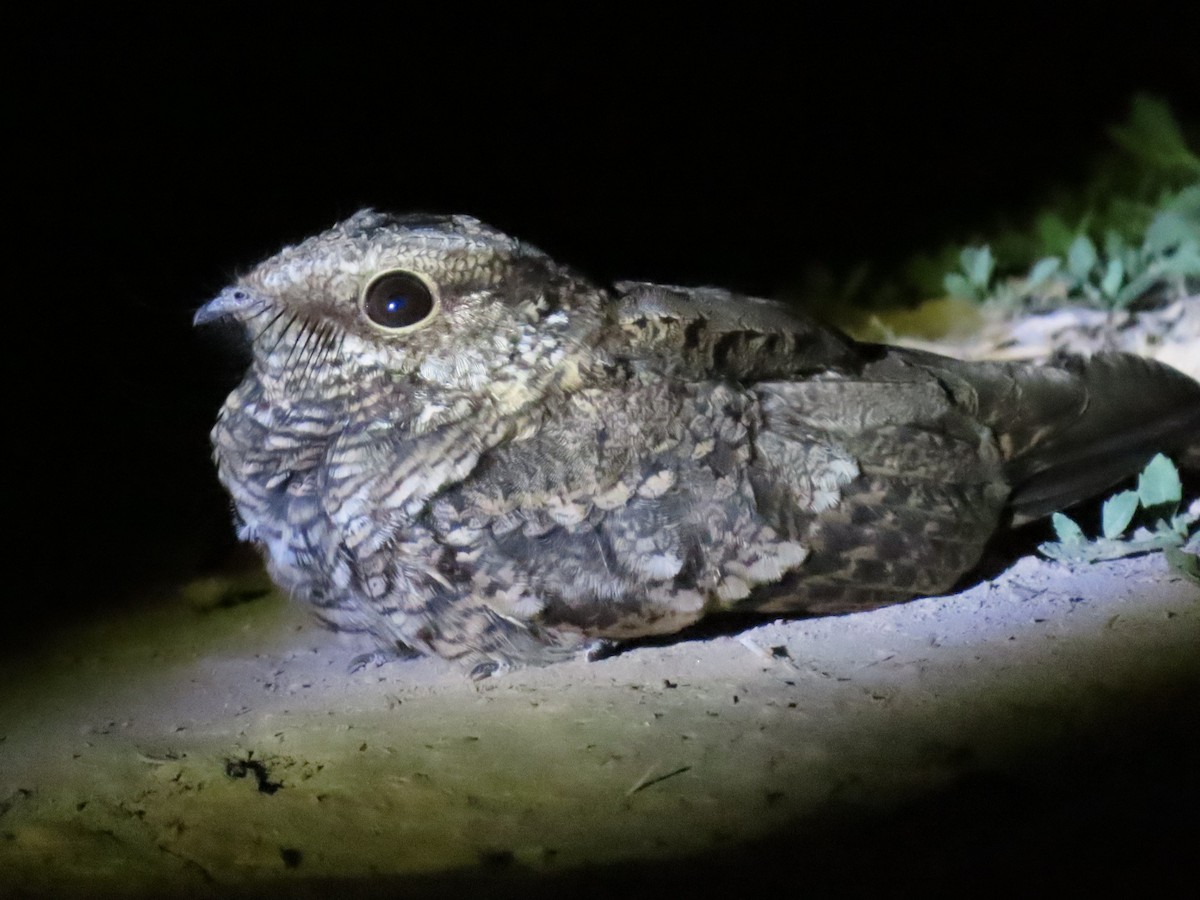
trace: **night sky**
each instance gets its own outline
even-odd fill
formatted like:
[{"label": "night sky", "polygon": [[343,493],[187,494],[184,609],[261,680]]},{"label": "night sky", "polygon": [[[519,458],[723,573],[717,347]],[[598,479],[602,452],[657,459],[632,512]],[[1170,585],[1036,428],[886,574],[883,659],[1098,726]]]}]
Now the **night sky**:
[{"label": "night sky", "polygon": [[137,37],[142,21],[44,22],[22,31],[9,141],[19,160],[8,169],[11,291],[6,361],[10,539],[8,546],[20,596],[6,602],[35,616],[108,603],[133,588],[178,580],[219,563],[232,545],[227,504],[213,476],[206,436],[217,407],[241,374],[220,341],[190,328],[191,313],[240,269],[362,207],[472,213],[603,280],[622,278],[716,284],[761,294],[784,294],[812,261],[842,268],[864,258],[886,263],[986,229],[1000,213],[1019,219],[1059,185],[1080,184],[1137,90],[1164,96],[1183,120],[1200,121],[1200,84],[1189,30],[1172,19],[1111,26],[1101,41],[1064,15],[1060,21],[988,7],[999,21],[962,24],[913,14],[868,22],[865,8],[789,24],[779,21],[675,22],[472,19],[465,9],[449,11],[459,20],[313,21],[148,23],[158,38]]}]

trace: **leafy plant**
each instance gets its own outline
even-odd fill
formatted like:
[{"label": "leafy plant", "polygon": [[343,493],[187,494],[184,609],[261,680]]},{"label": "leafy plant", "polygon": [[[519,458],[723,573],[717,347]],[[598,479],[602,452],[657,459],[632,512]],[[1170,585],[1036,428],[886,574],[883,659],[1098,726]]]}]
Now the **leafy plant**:
[{"label": "leafy plant", "polygon": [[1164,288],[1170,295],[1183,296],[1200,283],[1200,182],[1166,199],[1149,223],[1139,245],[1133,245],[1118,231],[1110,230],[1106,233],[1102,251],[1086,234],[1076,234],[1063,255],[1046,255],[1032,264],[1020,293],[1029,298],[1053,294],[1091,305],[1109,308],[1122,308],[1158,287]]},{"label": "leafy plant", "polygon": [[985,245],[980,247],[967,247],[962,249],[959,256],[959,270],[944,275],[943,286],[948,295],[958,299],[982,300],[989,294],[993,275],[995,270],[995,261],[989,247]]},{"label": "leafy plant", "polygon": [[1188,147],[1182,132],[1166,104],[1160,100],[1146,95],[1139,95],[1134,98],[1129,121],[1126,125],[1112,127],[1109,132],[1111,137],[1128,152],[1143,161],[1147,167],[1163,171],[1179,171],[1200,177],[1200,158]]},{"label": "leafy plant", "polygon": [[1004,225],[1000,222],[965,246],[962,242],[949,242],[914,255],[897,268],[883,269],[859,265],[851,272],[806,279],[792,289],[807,302],[827,310],[834,305],[845,320],[855,320],[850,310],[886,310],[936,298],[1042,311],[1068,304],[1119,309],[1149,295],[1168,300],[1200,291],[1200,156],[1191,132],[1182,128],[1165,102],[1145,94],[1133,97],[1128,120],[1109,129],[1114,146],[1093,161],[1088,180],[1054,192],[1029,219]]},{"label": "leafy plant", "polygon": [[[1051,520],[1059,541],[1042,543],[1038,548],[1047,557],[1066,562],[1088,562],[1118,558],[1161,549],[1167,551],[1169,561],[1188,577],[1200,583],[1200,558],[1181,549],[1196,532],[1196,524],[1200,517],[1200,505],[1194,505],[1192,510],[1179,511],[1182,498],[1182,486],[1174,463],[1159,453],[1146,466],[1139,476],[1137,488],[1120,492],[1109,498],[1102,506],[1102,535],[1088,539],[1080,525],[1063,513],[1055,513]],[[1136,517],[1150,525],[1138,525],[1130,535],[1125,533]]]},{"label": "leafy plant", "polygon": [[[1200,288],[1200,155],[1193,151],[1166,103],[1141,94],[1134,98],[1128,123],[1109,130],[1123,154],[1105,157],[1091,183],[1075,197],[1058,197],[1053,208],[1038,214],[1032,228],[998,233],[985,245],[961,249],[957,269],[944,274],[942,288],[953,297],[1036,307],[1058,306],[1064,301],[1106,309],[1121,308],[1157,290],[1172,299]],[[922,259],[921,264],[927,268],[933,259]],[[913,274],[925,277],[919,266]]]}]

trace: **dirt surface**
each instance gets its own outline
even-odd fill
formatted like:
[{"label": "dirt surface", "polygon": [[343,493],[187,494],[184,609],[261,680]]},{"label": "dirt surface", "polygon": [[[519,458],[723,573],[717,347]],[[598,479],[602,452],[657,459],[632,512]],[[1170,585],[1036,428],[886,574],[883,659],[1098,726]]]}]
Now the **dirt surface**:
[{"label": "dirt surface", "polygon": [[[1153,555],[1076,569],[1028,557],[968,592],[848,616],[766,624],[737,635],[632,651],[612,659],[522,670],[476,685],[441,660],[421,659],[347,674],[347,663],[360,648],[314,626],[302,608],[273,593],[246,600],[236,583],[199,584],[118,618],[84,625],[41,653],[6,662],[0,714],[0,894],[13,895],[274,893],[286,888],[316,896],[336,885],[436,891],[438,874],[497,889],[517,878],[523,894],[622,862],[712,858],[789,836],[819,841],[833,812],[842,825],[889,815],[981,776],[1056,781],[1063,773],[1022,776],[1065,752],[1095,751],[1115,722],[1168,697],[1185,722],[1200,678],[1200,590]],[[1001,798],[991,797],[973,816],[987,816]],[[1136,772],[1146,763],[1136,754],[1121,763]]]},{"label": "dirt surface", "polygon": [[477,684],[443,661],[422,659],[348,673],[349,662],[367,648],[318,628],[303,607],[266,588],[257,574],[198,582],[56,632],[54,640],[0,661],[0,896],[558,896],[660,896],[666,891],[741,893],[761,882],[780,892],[824,895],[870,888],[900,895],[950,889],[1133,883],[1141,892],[1194,874],[1200,805],[1200,589],[1153,554],[1088,566],[1069,566],[1024,556],[962,593],[841,617],[769,623],[736,634],[633,650],[606,660],[520,670]]}]

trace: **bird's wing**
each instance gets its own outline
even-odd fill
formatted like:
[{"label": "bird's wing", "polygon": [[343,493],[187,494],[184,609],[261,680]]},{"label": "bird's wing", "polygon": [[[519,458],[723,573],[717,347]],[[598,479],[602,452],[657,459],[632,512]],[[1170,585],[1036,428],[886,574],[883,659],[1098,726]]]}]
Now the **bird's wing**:
[{"label": "bird's wing", "polygon": [[608,348],[617,358],[626,356],[641,364],[660,368],[667,374],[686,379],[722,378],[743,382],[857,372],[865,361],[860,345],[834,329],[828,328],[781,303],[737,294],[718,288],[689,288],[634,282],[619,282],[612,311],[613,327],[609,329]]},{"label": "bird's wing", "polygon": [[1104,353],[1088,358],[1070,356],[1039,363],[964,362],[917,351],[890,348],[889,355],[905,358],[908,364],[926,370],[945,386],[957,405],[993,432],[1005,460],[1005,475],[1013,490],[1009,503],[1018,521],[1036,518],[1094,496],[1140,469],[1156,452],[1184,451],[1200,442],[1200,384],[1167,365],[1130,354]]}]

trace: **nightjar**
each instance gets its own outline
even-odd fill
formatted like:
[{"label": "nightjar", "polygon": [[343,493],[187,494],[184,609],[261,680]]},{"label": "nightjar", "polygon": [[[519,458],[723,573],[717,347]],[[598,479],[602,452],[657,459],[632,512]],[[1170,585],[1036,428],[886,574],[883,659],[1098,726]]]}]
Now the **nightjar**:
[{"label": "nightjar", "polygon": [[392,215],[367,210],[261,263],[197,311],[197,324],[230,317],[242,326],[253,351],[249,372],[225,403],[212,434],[219,476],[236,505],[240,537],[263,548],[272,577],[338,629],[367,632],[390,654],[432,653],[460,661],[478,678],[514,663],[548,663],[597,644],[677,631],[711,614],[727,611],[812,615],[864,610],[946,590],[979,560],[985,544],[999,528],[1053,511],[1112,485],[1159,450],[1196,441],[1200,431],[1200,385],[1167,367],[1131,356],[1109,355],[1045,364],[967,363],[913,350],[857,342],[775,303],[719,290],[627,282],[604,288],[536,249],[467,216]]}]

